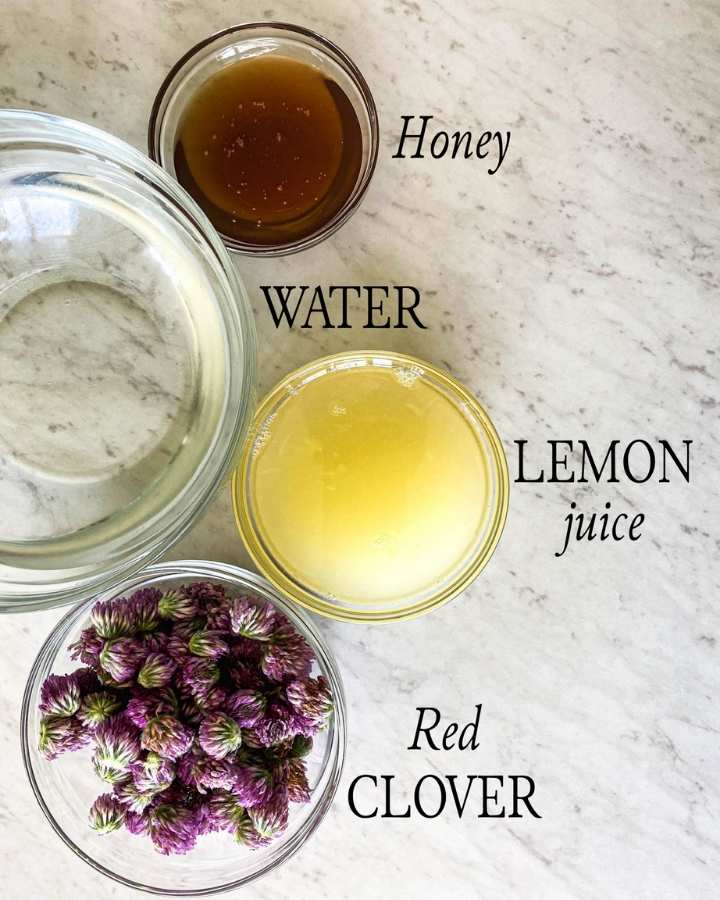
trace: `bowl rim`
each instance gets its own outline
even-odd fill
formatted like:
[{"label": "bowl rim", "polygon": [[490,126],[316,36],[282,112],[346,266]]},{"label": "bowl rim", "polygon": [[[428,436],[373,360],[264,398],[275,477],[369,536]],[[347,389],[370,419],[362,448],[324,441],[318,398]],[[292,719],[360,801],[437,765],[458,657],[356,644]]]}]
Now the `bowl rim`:
[{"label": "bowl rim", "polygon": [[379,150],[379,131],[377,107],[368,83],[353,59],[334,42],[311,29],[298,25],[281,21],[269,20],[238,23],[215,32],[193,45],[172,65],[156,93],[150,113],[147,136],[149,157],[165,169],[159,140],[169,100],[174,95],[173,84],[185,66],[216,42],[236,33],[239,37],[233,44],[244,43],[246,31],[260,28],[289,33],[308,42],[342,67],[358,89],[370,125],[369,155],[358,181],[343,205],[322,228],[301,239],[273,245],[256,245],[235,239],[218,232],[220,239],[228,250],[243,255],[263,257],[279,257],[309,249],[330,237],[349,219],[359,206],[370,184],[377,162]]},{"label": "bowl rim", "polygon": [[[179,217],[175,227],[185,228],[208,252],[215,277],[224,284],[224,290],[215,294],[228,359],[224,404],[215,433],[194,476],[167,505],[107,544],[112,553],[98,563],[97,553],[91,553],[91,560],[70,558],[64,545],[73,535],[38,541],[0,541],[1,565],[7,572],[14,568],[27,574],[27,579],[0,578],[0,612],[33,611],[78,601],[89,592],[101,592],[156,559],[191,528],[229,474],[251,422],[257,372],[255,325],[248,292],[218,234],[200,207],[170,174],[130,144],[97,127],[76,120],[39,111],[3,108],[0,112],[0,148],[34,145],[92,157],[150,185]],[[53,568],[71,572],[52,581],[32,578],[33,565],[13,565],[13,553],[19,564],[43,556],[42,570]]]},{"label": "bowl rim", "polygon": [[55,625],[39,650],[28,675],[22,701],[20,723],[20,737],[23,765],[36,801],[54,831],[75,854],[98,872],[130,888],[161,896],[208,896],[236,889],[265,876],[292,857],[306,842],[319,826],[333,802],[343,770],[347,745],[347,708],[342,678],[334,655],[314,623],[286,597],[260,575],[231,564],[202,560],[187,559],[153,564],[130,577],[113,591],[113,596],[140,587],[148,578],[188,574],[188,580],[198,577],[208,579],[215,577],[229,580],[277,605],[292,619],[297,619],[312,639],[317,660],[330,683],[335,703],[331,743],[321,778],[330,766],[330,773],[319,802],[299,829],[291,836],[279,857],[270,861],[263,868],[240,879],[206,888],[172,889],[147,885],[113,872],[75,844],[55,818],[46,803],[35,776],[33,758],[39,758],[36,750],[29,745],[30,716],[34,713],[33,702],[40,687],[39,678],[44,663],[58,652],[67,636],[67,630],[85,616],[98,597],[93,596],[69,610]]},{"label": "bowl rim", "polygon": [[[236,524],[247,550],[258,569],[279,591],[307,609],[336,621],[371,623],[390,623],[416,618],[448,603],[467,589],[489,562],[500,540],[506,523],[509,506],[509,471],[502,442],[486,410],[472,393],[458,380],[447,371],[423,359],[400,352],[380,350],[351,350],[329,355],[312,360],[289,373],[274,386],[259,403],[244,447],[240,463],[233,473],[231,483],[231,497]],[[370,362],[375,359],[388,359],[393,363],[418,367],[446,388],[457,400],[465,405],[481,428],[489,446],[489,462],[493,465],[496,477],[496,499],[492,509],[485,539],[475,554],[463,568],[453,574],[452,580],[437,593],[412,604],[384,610],[366,610],[358,606],[337,606],[304,585],[299,577],[290,577],[264,547],[250,511],[252,505],[249,497],[248,472],[252,465],[252,450],[255,433],[279,398],[289,387],[323,368],[339,363]]]}]

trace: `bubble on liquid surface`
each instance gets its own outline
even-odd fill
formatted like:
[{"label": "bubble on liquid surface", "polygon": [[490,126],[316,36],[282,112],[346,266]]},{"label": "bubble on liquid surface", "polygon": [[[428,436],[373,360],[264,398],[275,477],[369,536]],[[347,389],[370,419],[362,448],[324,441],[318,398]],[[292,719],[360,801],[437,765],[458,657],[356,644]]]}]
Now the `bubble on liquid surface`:
[{"label": "bubble on liquid surface", "polygon": [[270,438],[272,433],[271,429],[271,425],[276,417],[276,413],[271,413],[266,418],[258,428],[252,447],[251,454],[253,458],[257,457]]},{"label": "bubble on liquid surface", "polygon": [[412,388],[420,377],[424,374],[424,370],[418,366],[399,366],[393,367],[392,372],[394,377],[398,383],[407,388]]}]

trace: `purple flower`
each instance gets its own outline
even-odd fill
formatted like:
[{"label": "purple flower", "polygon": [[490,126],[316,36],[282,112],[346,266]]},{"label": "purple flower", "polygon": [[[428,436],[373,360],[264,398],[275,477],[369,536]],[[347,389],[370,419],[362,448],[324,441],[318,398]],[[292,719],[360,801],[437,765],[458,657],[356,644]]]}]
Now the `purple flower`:
[{"label": "purple flower", "polygon": [[169,687],[166,691],[153,691],[137,690],[128,702],[125,712],[126,717],[139,729],[144,728],[150,719],[160,714],[174,714],[177,709],[177,702],[172,691]]},{"label": "purple flower", "polygon": [[296,732],[296,716],[288,706],[275,700],[268,708],[265,715],[250,731],[261,747],[270,747],[276,745],[294,736]]},{"label": "purple flower", "polygon": [[148,833],[149,829],[149,821],[147,815],[135,813],[128,809],[125,812],[124,824],[126,828],[131,834],[138,835],[143,835]]},{"label": "purple flower", "polygon": [[119,684],[125,683],[133,678],[144,659],[146,652],[140,642],[134,638],[128,637],[120,637],[106,642],[100,654],[100,664],[102,668],[113,680]]},{"label": "purple flower", "polygon": [[238,749],[242,742],[240,727],[232,718],[221,712],[212,712],[202,720],[198,732],[198,739],[201,747],[209,756],[218,759],[223,759]]},{"label": "purple flower", "polygon": [[88,693],[84,698],[78,712],[78,718],[83,724],[92,729],[106,721],[121,709],[122,701],[114,694],[107,691]]},{"label": "purple flower", "polygon": [[154,751],[164,758],[174,760],[186,753],[192,744],[194,737],[192,730],[185,726],[176,717],[169,715],[158,715],[149,721],[142,732],[141,744],[144,749]]},{"label": "purple flower", "polygon": [[255,829],[262,838],[271,838],[281,833],[286,828],[288,819],[288,793],[286,787],[280,786],[271,793],[270,799],[259,805],[249,807],[247,811],[251,822]]},{"label": "purple flower", "polygon": [[322,675],[317,678],[309,678],[292,681],[286,686],[285,693],[288,702],[307,720],[318,729],[324,727],[329,721],[333,708],[333,700],[327,680]]},{"label": "purple flower", "polygon": [[170,656],[159,653],[150,653],[145,660],[137,675],[137,681],[144,688],[149,689],[163,687],[169,684],[176,668],[177,664]]},{"label": "purple flower", "polygon": [[202,629],[193,633],[188,642],[188,648],[191,654],[200,657],[204,657],[215,660],[228,653],[228,644],[223,638],[221,632],[206,629]]},{"label": "purple flower", "polygon": [[128,614],[133,630],[142,633],[154,632],[159,623],[159,614],[158,607],[162,593],[154,588],[146,588],[135,591],[127,603]]},{"label": "purple flower", "polygon": [[78,711],[81,701],[81,693],[77,677],[73,675],[49,675],[42,684],[40,695],[40,709],[44,714],[61,717],[71,717]]},{"label": "purple flower", "polygon": [[231,640],[231,657],[239,663],[243,663],[250,666],[256,674],[261,659],[267,647],[267,642],[258,640],[254,640],[243,636],[233,636]]},{"label": "purple flower", "polygon": [[121,827],[125,818],[125,809],[118,799],[109,794],[103,794],[98,797],[90,808],[89,821],[91,828],[101,834],[108,834]]},{"label": "purple flower", "polygon": [[153,792],[141,792],[132,781],[128,781],[115,785],[114,790],[114,794],[124,807],[134,813],[143,813],[151,803],[154,796]]},{"label": "purple flower", "polygon": [[178,778],[186,786],[197,791],[201,794],[205,794],[208,789],[228,789],[233,787],[236,776],[235,766],[228,760],[217,760],[198,752],[191,752],[184,755],[178,762],[177,766]]},{"label": "purple flower", "polygon": [[263,837],[254,826],[249,814],[245,814],[233,830],[233,834],[237,842],[245,845],[253,849],[270,844],[272,839],[269,837]]},{"label": "purple flower", "polygon": [[231,600],[230,613],[230,623],[233,633],[251,639],[265,641],[269,639],[277,624],[277,620],[274,608],[268,604],[261,604],[246,597],[238,597]]},{"label": "purple flower", "polygon": [[88,744],[91,739],[91,735],[75,717],[44,716],[40,721],[38,743],[38,748],[44,757],[49,760],[53,760],[62,753],[80,749]]},{"label": "purple flower", "polygon": [[127,599],[117,598],[112,600],[96,602],[90,613],[90,621],[98,636],[106,640],[111,640],[132,634],[132,623]]},{"label": "purple flower", "polygon": [[83,696],[99,689],[101,685],[97,677],[94,667],[86,666],[77,669],[71,674],[76,679],[81,695]]},{"label": "purple flower", "polygon": [[290,758],[284,765],[284,771],[289,800],[298,803],[306,803],[310,801],[311,794],[308,781],[304,760],[297,758]]},{"label": "purple flower", "polygon": [[237,768],[235,782],[231,792],[244,807],[252,807],[267,802],[270,798],[272,791],[272,776],[267,770],[255,765],[244,765]]},{"label": "purple flower", "polygon": [[73,660],[79,660],[89,666],[97,666],[100,653],[104,645],[104,640],[98,635],[93,627],[88,627],[83,630],[78,640],[71,644],[69,648]]},{"label": "purple flower", "polygon": [[173,763],[152,752],[146,755],[145,759],[137,760],[130,765],[130,771],[134,785],[140,792],[149,793],[156,793],[170,787],[174,780],[176,771]]},{"label": "purple flower", "polygon": [[94,735],[96,747],[94,755],[94,760],[98,766],[115,770],[119,772],[126,772],[130,766],[140,755],[140,748],[137,729],[122,715],[118,715],[98,725]]},{"label": "purple flower", "polygon": [[219,583],[203,582],[194,582],[183,587],[182,590],[186,595],[193,598],[198,601],[199,605],[206,606],[209,604],[217,604],[227,600],[227,592],[224,586]]},{"label": "purple flower", "polygon": [[183,661],[180,676],[183,684],[197,700],[207,695],[209,691],[219,679],[220,671],[218,666],[213,660],[197,657],[191,657]]},{"label": "purple flower", "polygon": [[252,728],[262,719],[266,708],[267,702],[263,694],[256,690],[240,689],[232,694],[227,698],[226,709],[228,714],[243,728]]},{"label": "purple flower", "polygon": [[197,615],[199,608],[197,601],[183,592],[174,590],[169,590],[164,593],[158,602],[158,612],[160,617],[174,621],[179,621],[192,619]]},{"label": "purple flower", "polygon": [[[265,682],[264,678],[257,670],[256,664],[251,664],[245,661],[241,661],[234,664],[228,671],[228,675],[230,680],[235,687],[242,689],[258,689],[262,688]],[[259,642],[255,642],[256,646],[263,647]]]},{"label": "purple flower", "polygon": [[119,770],[113,768],[98,762],[93,753],[92,761],[93,769],[98,778],[105,782],[114,786],[120,784],[128,782],[130,779],[128,772]]},{"label": "purple flower", "polygon": [[169,635],[159,630],[151,633],[142,634],[139,639],[147,654],[158,653],[163,653],[167,652],[167,648],[169,641]]},{"label": "purple flower", "polygon": [[195,846],[197,834],[195,815],[191,810],[183,807],[175,807],[168,804],[163,804],[150,810],[148,818],[148,823],[150,836],[157,849],[164,855],[187,853]]},{"label": "purple flower", "polygon": [[194,807],[195,817],[195,821],[198,835],[208,834],[222,830],[222,827],[216,815],[211,803],[212,797]]},{"label": "purple flower", "polygon": [[305,640],[289,623],[276,631],[264,654],[262,661],[262,670],[267,677],[274,681],[281,681],[290,675],[299,678],[305,678],[309,676],[314,658],[313,650]]},{"label": "purple flower", "polygon": [[207,803],[208,813],[214,825],[214,830],[235,830],[245,816],[245,809],[237,796],[229,792],[220,790],[213,793]]},{"label": "purple flower", "polygon": [[224,709],[227,703],[229,695],[227,689],[218,685],[215,685],[207,690],[207,692],[198,697],[197,700],[199,707],[205,713]]},{"label": "purple flower", "polygon": [[199,789],[221,789],[228,790],[233,788],[237,775],[235,766],[228,760],[221,760],[205,756],[199,758],[199,762],[195,768],[195,780]]}]

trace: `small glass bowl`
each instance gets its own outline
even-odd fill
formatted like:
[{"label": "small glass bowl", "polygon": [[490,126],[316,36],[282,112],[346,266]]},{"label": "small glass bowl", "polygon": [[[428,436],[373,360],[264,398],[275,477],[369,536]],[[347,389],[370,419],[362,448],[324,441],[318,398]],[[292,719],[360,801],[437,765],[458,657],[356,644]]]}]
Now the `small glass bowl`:
[{"label": "small glass bowl", "polygon": [[[260,403],[243,452],[242,462],[232,477],[232,498],[237,527],[256,566],[282,592],[310,610],[340,621],[386,622],[410,619],[439,607],[465,590],[488,563],[502,534],[508,509],[509,479],[503,445],[486,411],[463,385],[446,372],[425,361],[403,354],[381,351],[348,351],[312,361],[284,378]],[[325,530],[323,502],[321,498],[312,525],[307,527],[310,550],[297,544],[289,557],[278,545],[273,534],[264,524],[267,515],[257,497],[255,475],[258,464],[274,437],[279,412],[290,409],[303,389],[316,389],[321,381],[374,369],[391,375],[404,387],[411,389],[420,382],[430,389],[434,403],[441,400],[459,413],[477,445],[471,456],[475,471],[481,472],[484,492],[477,510],[469,510],[475,521],[462,554],[435,570],[429,562],[415,586],[397,586],[382,594],[359,574],[352,574],[352,592],[346,568],[338,565],[340,588],[330,587],[324,555],[335,552],[327,547],[333,536]],[[306,476],[303,488],[309,497],[323,496],[312,479],[327,473],[338,480],[332,491],[342,489],[337,485],[357,483],[356,473],[324,442],[321,421],[294,416],[291,435],[278,438],[283,453],[291,453],[295,445],[314,447],[314,467]],[[389,535],[374,521],[375,537],[362,536],[362,550],[371,549],[373,562],[367,567],[382,580],[384,568],[382,553],[392,553],[393,537],[400,525],[388,525]],[[346,417],[353,395],[338,388],[333,394],[324,394],[319,415],[332,417],[340,435],[353,427]],[[364,448],[361,435],[351,446],[355,465],[381,463],[372,477],[382,479],[385,459]],[[278,470],[271,480],[279,508],[283,510],[282,475]],[[392,502],[382,495],[384,488],[380,480],[375,487],[389,522]],[[417,562],[424,560],[432,535],[414,551]],[[415,437],[407,449],[410,458],[403,466],[412,464],[413,447],[424,448],[422,437]],[[304,553],[314,561],[312,571],[300,561]],[[408,396],[407,405],[416,411],[418,401]],[[416,502],[412,487],[408,501]],[[387,451],[396,462],[395,448]],[[280,468],[282,464],[275,458],[271,465]]]},{"label": "small glass bowl", "polygon": [[[92,598],[72,609],[55,627],[38,654],[28,678],[22,704],[21,735],[23,762],[35,796],[53,829],[79,857],[100,872],[124,885],[161,895],[184,896],[206,895],[240,887],[280,866],[304,845],[329,810],[341,777],[346,743],[346,712],[342,681],[331,652],[313,624],[261,577],[231,565],[201,561],[181,561],[154,565],[100,596]],[[147,587],[166,588],[198,580],[220,582],[233,594],[249,594],[261,598],[284,613],[313,649],[316,657],[313,675],[322,674],[328,680],[336,708],[329,728],[317,735],[307,760],[311,799],[307,804],[291,804],[289,824],[284,834],[268,846],[251,851],[237,844],[231,835],[219,833],[200,836],[195,848],[186,855],[161,856],[146,836],[135,836],[122,829],[107,835],[99,835],[88,826],[88,810],[104,786],[93,773],[89,749],[66,753],[50,762],[38,752],[40,687],[48,674],[61,674],[76,669],[80,663],[72,661],[66,647],[80,636],[92,604]]]},{"label": "small glass bowl", "polygon": [[186,106],[199,87],[220,70],[244,58],[275,53],[314,66],[338,84],[349,98],[357,115],[362,134],[362,160],[355,185],[344,204],[330,220],[316,232],[300,239],[281,244],[261,245],[244,242],[220,233],[225,244],[230,250],[249,255],[266,256],[283,256],[317,245],[338,230],[357,209],[368,186],[376,164],[379,140],[377,111],[371,92],[362,74],[352,60],[335,44],[311,30],[299,26],[276,22],[261,22],[236,25],[212,35],[195,45],[173,66],[158,91],[151,112],[148,134],[149,156],[175,177],[174,156],[178,133]]},{"label": "small glass bowl", "polygon": [[26,111],[0,110],[0,474],[0,611],[26,611],[71,602],[110,586],[157,558],[192,525],[232,468],[252,412],[255,374],[255,329],[249,301],[226,250],[205,215],[174,179],[135,149],[93,127],[51,115]]}]

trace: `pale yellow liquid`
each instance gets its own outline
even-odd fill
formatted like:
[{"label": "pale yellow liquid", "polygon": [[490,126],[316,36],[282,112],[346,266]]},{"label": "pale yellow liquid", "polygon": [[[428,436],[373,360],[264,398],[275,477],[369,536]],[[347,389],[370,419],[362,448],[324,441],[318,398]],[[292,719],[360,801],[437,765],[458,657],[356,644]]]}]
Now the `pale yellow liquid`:
[{"label": "pale yellow liquid", "polygon": [[261,427],[251,453],[249,495],[261,540],[282,569],[305,588],[339,602],[374,603],[413,597],[436,589],[474,554],[488,515],[488,472],[484,449],[475,427],[456,399],[410,368],[362,367],[326,373],[286,397]]}]

